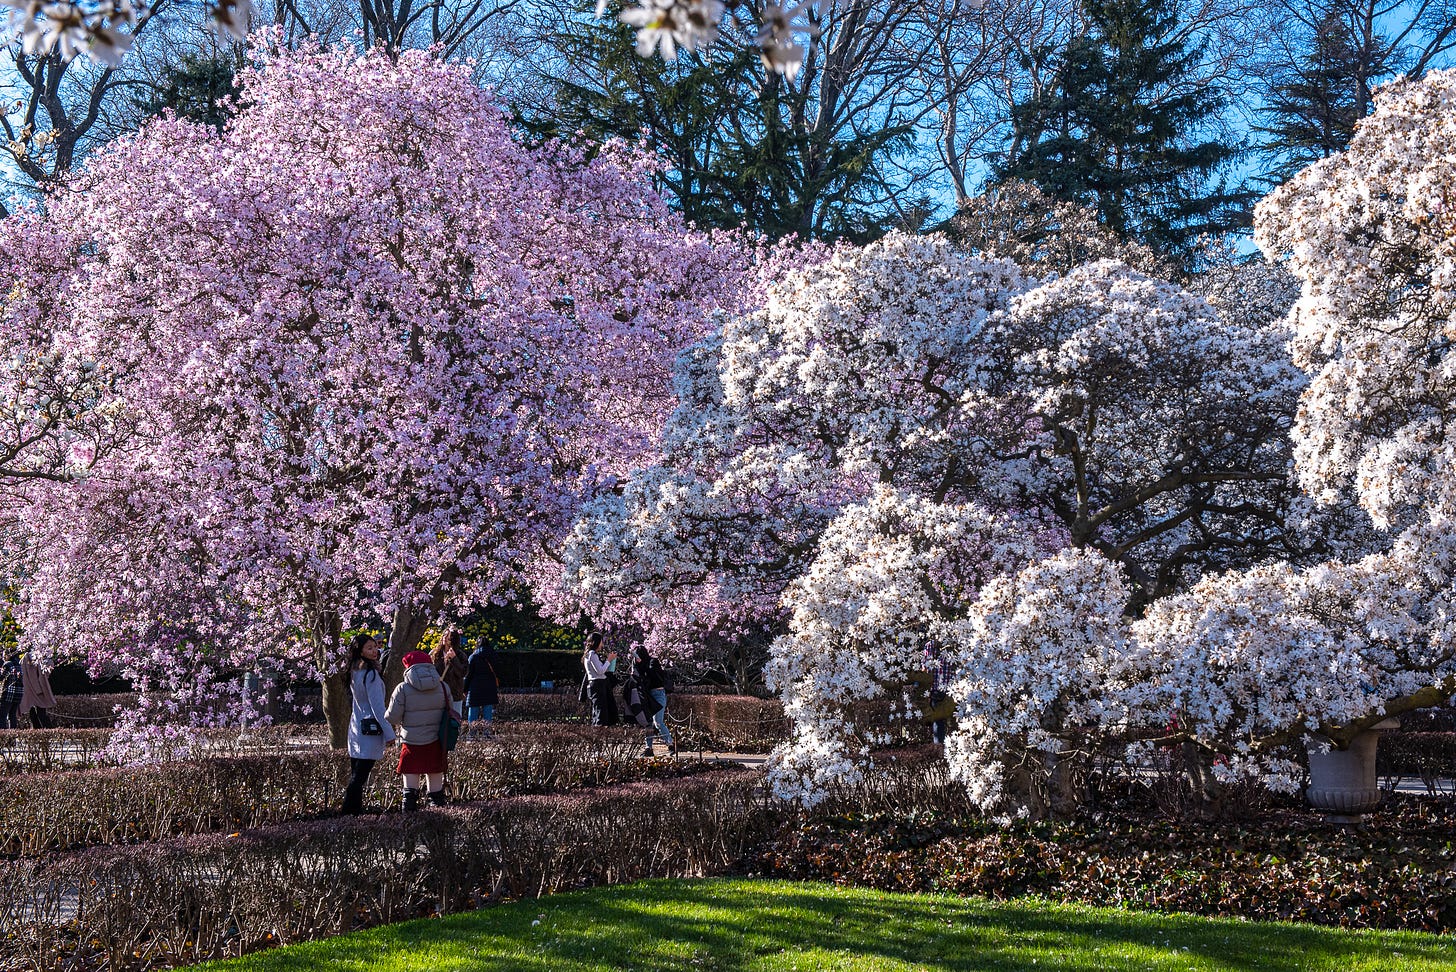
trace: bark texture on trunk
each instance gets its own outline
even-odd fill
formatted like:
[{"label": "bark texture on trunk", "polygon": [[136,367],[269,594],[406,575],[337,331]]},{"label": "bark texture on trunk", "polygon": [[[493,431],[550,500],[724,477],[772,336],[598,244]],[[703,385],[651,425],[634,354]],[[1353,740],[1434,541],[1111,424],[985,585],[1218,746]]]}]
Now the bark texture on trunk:
[{"label": "bark texture on trunk", "polygon": [[322,681],[322,707],[328,727],[331,747],[343,750],[347,745],[348,722],[352,713],[344,658],[341,648],[342,623],[336,611],[322,610],[316,616],[310,626],[316,665],[324,674]]},{"label": "bark texture on trunk", "polygon": [[430,625],[430,613],[417,611],[410,605],[400,605],[394,609],[388,647],[388,656],[384,670],[386,689],[391,694],[403,678],[404,670],[402,660],[404,655],[417,649]]}]

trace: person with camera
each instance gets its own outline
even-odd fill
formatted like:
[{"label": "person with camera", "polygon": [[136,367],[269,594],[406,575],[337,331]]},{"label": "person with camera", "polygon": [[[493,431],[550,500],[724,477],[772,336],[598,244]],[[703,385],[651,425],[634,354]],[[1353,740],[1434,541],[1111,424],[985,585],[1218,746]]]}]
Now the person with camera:
[{"label": "person with camera", "polygon": [[616,680],[613,670],[617,656],[613,651],[602,657],[603,637],[600,632],[593,632],[586,636],[583,656],[586,684],[586,693],[592,706],[592,725],[605,726],[618,725],[619,718],[613,690]]},{"label": "person with camera", "polygon": [[384,756],[385,748],[395,737],[394,730],[386,720],[385,692],[380,663],[380,643],[370,634],[360,633],[351,640],[348,670],[352,709],[348,732],[348,752],[350,759],[350,773],[342,809],[343,814],[356,815],[362,812],[364,791],[375,763]]},{"label": "person with camera", "polygon": [[667,695],[668,679],[659,661],[652,656],[645,645],[638,645],[634,654],[631,677],[642,700],[643,711],[647,720],[646,729],[645,755],[650,756],[654,754],[654,736],[660,736],[668,749],[669,755],[677,757],[677,748],[667,722]]}]

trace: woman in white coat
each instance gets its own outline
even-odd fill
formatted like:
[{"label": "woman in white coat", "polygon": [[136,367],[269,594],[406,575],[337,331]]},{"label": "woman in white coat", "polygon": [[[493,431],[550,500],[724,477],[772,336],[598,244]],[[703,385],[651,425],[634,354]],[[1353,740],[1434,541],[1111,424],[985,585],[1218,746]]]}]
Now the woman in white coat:
[{"label": "woman in white coat", "polygon": [[350,759],[350,774],[342,809],[344,814],[356,815],[362,812],[364,791],[375,763],[384,756],[386,745],[395,739],[394,730],[385,717],[386,709],[384,683],[379,665],[380,649],[378,641],[370,635],[360,633],[352,639],[348,670],[352,704],[348,733],[348,751]]}]

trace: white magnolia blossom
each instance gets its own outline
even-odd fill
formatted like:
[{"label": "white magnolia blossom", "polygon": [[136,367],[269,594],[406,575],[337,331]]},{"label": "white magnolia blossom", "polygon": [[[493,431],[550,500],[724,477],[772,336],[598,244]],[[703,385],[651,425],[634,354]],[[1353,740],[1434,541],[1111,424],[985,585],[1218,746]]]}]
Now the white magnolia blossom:
[{"label": "white magnolia blossom", "polygon": [[980,585],[1003,571],[1015,569],[1036,554],[1036,535],[1013,517],[973,504],[945,504],[880,486],[864,503],[847,505],[820,538],[815,559],[783,596],[792,611],[787,633],[775,643],[767,675],[770,687],[779,692],[795,728],[791,741],[776,753],[769,776],[776,792],[813,803],[824,796],[828,785],[859,779],[868,763],[868,740],[855,731],[852,705],[888,697],[891,685],[924,668],[927,639],[950,645],[961,633],[951,620],[963,615]]},{"label": "white magnolia blossom", "polygon": [[1378,523],[1401,526],[1426,517],[1449,518],[1456,513],[1456,257],[1456,172],[1451,153],[1456,140],[1456,71],[1433,71],[1420,81],[1395,84],[1380,90],[1373,114],[1362,122],[1347,151],[1309,167],[1261,203],[1256,211],[1256,239],[1271,258],[1284,257],[1303,288],[1292,318],[1294,360],[1312,375],[1295,431],[1300,480],[1314,495],[1331,502],[1349,488]]},{"label": "white magnolia blossom", "polygon": [[[25,55],[42,56],[54,50],[66,61],[83,52],[98,63],[114,68],[119,67],[134,44],[134,31],[147,9],[145,5],[136,5],[130,0],[101,0],[94,2],[66,0],[0,0],[0,6],[10,8],[8,24],[11,35],[19,37]],[[251,0],[213,0],[208,6],[208,26],[224,41],[246,42],[253,18]]]},{"label": "white magnolia blossom", "polygon": [[968,255],[942,239],[892,234],[870,247],[837,249],[822,263],[786,274],[757,311],[734,317],[680,359],[677,388],[682,405],[663,434],[660,464],[632,475],[582,519],[565,552],[566,582],[589,604],[632,602],[640,618],[695,589],[781,613],[767,674],[795,724],[791,740],[775,754],[771,780],[778,792],[812,801],[865,770],[872,739],[856,725],[855,708],[895,700],[929,644],[941,645],[956,666],[959,731],[950,749],[957,774],[984,805],[1018,802],[1041,810],[1067,800],[1073,769],[1099,739],[1168,723],[1177,700],[1157,684],[1147,649],[1129,634],[1123,615],[1133,606],[1186,588],[1203,576],[1300,548],[1285,519],[1290,512],[1288,431],[1304,378],[1288,361],[1278,323],[1223,317],[1203,298],[1107,260],[1043,283],[1027,279],[1013,263]]},{"label": "white magnolia blossom", "polygon": [[[649,58],[660,49],[663,60],[673,62],[679,48],[690,51],[710,45],[716,38],[725,7],[721,0],[638,0],[638,5],[622,11],[618,20],[637,29],[637,54]],[[600,0],[595,14],[600,18],[605,12],[606,0]]]},{"label": "white magnolia blossom", "polygon": [[761,25],[755,39],[763,63],[767,69],[781,73],[791,80],[797,76],[807,53],[807,48],[795,40],[798,35],[812,35],[814,30],[811,25],[798,22],[797,18],[812,10],[813,0],[807,0],[796,5],[771,1],[765,3],[761,18]]},{"label": "white magnolia blossom", "polygon": [[1036,812],[1067,809],[1073,769],[1091,756],[1103,731],[1126,729],[1142,711],[1150,690],[1139,647],[1127,637],[1123,612],[1131,592],[1119,566],[1093,551],[1071,549],[990,580],[965,615],[953,625],[959,675],[949,691],[957,703],[957,723],[945,746],[952,775],[964,782],[973,801],[986,808],[1005,804],[1007,777],[1018,776],[1018,801],[1028,800]]},{"label": "white magnolia blossom", "polygon": [[[636,29],[636,52],[643,57],[651,57],[660,52],[663,61],[675,61],[679,49],[691,51],[707,47],[717,39],[726,8],[722,0],[634,0],[635,5],[623,10],[617,19]],[[815,27],[798,19],[813,10],[813,0],[794,5],[768,0],[760,16],[760,25],[753,38],[765,67],[793,79],[801,67],[808,49],[795,38],[815,35]],[[599,0],[595,11],[598,18],[605,15],[609,0]]]},{"label": "white magnolia blossom", "polygon": [[251,0],[213,0],[209,14],[209,28],[224,42],[236,41],[241,43],[247,40],[253,17]]},{"label": "white magnolia blossom", "polygon": [[1177,713],[1181,729],[1208,748],[1228,752],[1245,772],[1259,772],[1277,788],[1294,789],[1299,774],[1278,751],[1278,745],[1304,736],[1339,740],[1353,727],[1372,724],[1388,712],[1438,702],[1451,691],[1434,688],[1456,677],[1456,644],[1453,640],[1452,570],[1456,565],[1456,538],[1447,530],[1425,526],[1409,530],[1387,551],[1349,563],[1331,562],[1298,571],[1284,562],[1204,579],[1189,592],[1159,601],[1133,627],[1134,636],[1147,651],[1169,710]]}]

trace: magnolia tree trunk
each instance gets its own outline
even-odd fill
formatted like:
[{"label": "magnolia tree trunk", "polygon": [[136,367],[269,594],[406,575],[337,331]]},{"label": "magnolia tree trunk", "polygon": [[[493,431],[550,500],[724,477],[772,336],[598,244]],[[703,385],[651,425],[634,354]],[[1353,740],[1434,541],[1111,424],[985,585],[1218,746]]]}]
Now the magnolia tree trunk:
[{"label": "magnolia tree trunk", "polygon": [[341,749],[346,747],[349,720],[351,716],[351,702],[341,643],[342,625],[336,612],[323,612],[311,623],[311,635],[316,663],[322,674],[322,708],[328,727],[331,747]]},{"label": "magnolia tree trunk", "polygon": [[403,679],[403,656],[418,647],[429,627],[430,617],[427,613],[418,611],[409,605],[397,606],[393,614],[388,646],[388,656],[385,667],[385,680],[387,691],[391,693]]},{"label": "magnolia tree trunk", "polygon": [[384,672],[387,691],[391,693],[403,679],[403,656],[419,646],[433,619],[439,617],[445,604],[447,590],[459,577],[458,570],[451,568],[444,571],[421,604],[404,603],[396,606],[393,612]]},{"label": "magnolia tree trunk", "polygon": [[1215,753],[1191,741],[1184,741],[1179,747],[1185,781],[1192,796],[1194,811],[1199,817],[1206,819],[1219,819],[1225,814],[1227,789],[1217,778],[1214,769]]}]

